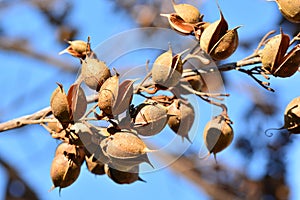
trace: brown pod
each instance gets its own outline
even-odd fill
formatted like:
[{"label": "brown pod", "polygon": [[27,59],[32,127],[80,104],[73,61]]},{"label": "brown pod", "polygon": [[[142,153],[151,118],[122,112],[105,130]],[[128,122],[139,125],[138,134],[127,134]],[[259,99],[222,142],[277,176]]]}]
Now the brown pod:
[{"label": "brown pod", "polygon": [[183,100],[176,99],[170,106],[168,109],[168,113],[170,116],[168,120],[168,124],[169,126],[174,132],[182,137],[182,139],[186,138],[189,142],[191,142],[188,134],[194,122],[195,115],[194,110],[192,105],[186,101],[181,101]]},{"label": "brown pod", "polygon": [[300,97],[297,97],[293,99],[287,106],[284,113],[284,124],[283,128],[287,129],[290,132],[295,134],[299,134],[300,132]]},{"label": "brown pod", "polygon": [[295,74],[298,70],[300,66],[300,44],[298,44],[286,55],[284,57],[280,65],[276,70],[273,75],[276,76],[284,78],[285,77],[289,77]]},{"label": "brown pod", "polygon": [[67,187],[74,183],[77,179],[80,173],[80,165],[77,164],[68,159],[67,157],[62,154],[58,154],[60,155],[55,156],[52,162],[51,167],[50,174],[53,184],[52,188],[50,190],[55,189],[53,188],[59,187],[59,189]]},{"label": "brown pod", "polygon": [[71,117],[73,121],[77,121],[79,119],[85,114],[87,107],[87,101],[85,93],[83,89],[77,84],[72,84],[69,89],[68,92],[67,97],[71,112]]},{"label": "brown pod", "polygon": [[154,63],[151,71],[152,75],[152,80],[157,84],[166,88],[172,87],[176,85],[179,82],[182,75],[183,70],[183,66],[181,58],[181,54],[185,52],[178,54],[173,57],[171,46],[168,51],[162,54],[156,59]]},{"label": "brown pod", "polygon": [[215,60],[221,60],[225,59],[229,57],[234,53],[238,46],[239,41],[238,36],[237,29],[241,27],[239,26],[231,30],[228,30],[219,40],[212,48],[209,53],[210,56]]},{"label": "brown pod", "polygon": [[144,103],[139,106],[136,116],[134,118],[134,123],[133,127],[137,132],[139,135],[146,136],[152,136],[157,134],[161,131],[163,130],[167,123],[168,116],[167,115],[167,109],[163,106],[159,104]]},{"label": "brown pod", "polygon": [[223,116],[219,115],[207,123],[204,129],[203,137],[204,139],[205,144],[209,152],[209,153],[213,153],[215,157],[218,152],[220,152],[230,145],[233,139],[234,134],[232,128],[228,122],[226,122]]},{"label": "brown pod", "polygon": [[[182,80],[181,84],[186,84],[190,87],[196,91],[204,92],[208,92],[208,89],[206,84],[201,74],[195,74],[195,75],[184,77],[183,82]],[[190,92],[187,93],[190,94]]]},{"label": "brown pod", "polygon": [[105,165],[104,168],[105,172],[109,178],[115,182],[115,183],[120,184],[130,184],[139,180],[144,182],[139,176],[138,171],[139,173],[139,166],[136,166],[134,170],[136,172],[130,172],[120,171],[116,169],[112,168],[107,165]]},{"label": "brown pod", "polygon": [[148,157],[146,153],[152,151],[147,148],[145,143],[136,135],[130,132],[118,132],[105,139],[101,142],[101,146],[106,155],[110,158],[111,162],[111,166],[113,166],[119,170],[127,170],[143,162],[146,162],[150,164]]},{"label": "brown pod", "polygon": [[68,47],[60,52],[59,51],[59,55],[66,53],[67,53],[75,57],[83,59],[85,58],[87,54],[91,52],[90,46],[87,42],[80,40],[75,40],[73,41],[68,41],[69,45]]},{"label": "brown pod", "polygon": [[172,29],[176,31],[181,34],[186,35],[190,35],[194,30],[194,26],[191,24],[185,22],[179,15],[175,13],[170,13],[172,14],[160,14],[161,16],[169,18],[168,19],[168,21]]},{"label": "brown pod", "polygon": [[75,162],[79,165],[81,165],[83,162],[85,158],[85,152],[83,147],[78,146],[63,142],[64,143],[59,144],[56,149],[55,154],[55,156],[62,155],[66,156],[66,157],[74,162]]},{"label": "brown pod", "polygon": [[300,23],[300,0],[275,0],[278,5],[280,11],[285,18],[294,23]]},{"label": "brown pod", "polygon": [[52,112],[55,118],[57,118],[63,125],[66,123],[70,123],[71,121],[71,112],[70,107],[68,103],[67,96],[61,84],[57,83],[58,85],[58,86],[54,91],[50,99],[50,104]]},{"label": "brown pod", "polygon": [[125,80],[119,85],[118,89],[118,93],[116,101],[114,101],[112,112],[113,115],[117,115],[122,113],[128,109],[131,103],[131,102],[133,95],[134,90],[133,85],[134,81],[132,80]]},{"label": "brown pod", "polygon": [[81,74],[86,85],[90,88],[97,91],[99,90],[101,86],[105,81],[107,79],[111,76],[109,68],[108,68],[104,62],[100,61],[97,59],[91,57],[87,57],[82,63]]},{"label": "brown pod", "polygon": [[111,77],[106,80],[101,87],[98,96],[98,106],[104,113],[108,115],[112,115],[113,114],[112,111],[114,103],[117,99],[119,86],[119,78],[118,74],[116,75]]},{"label": "brown pod", "polygon": [[223,15],[220,9],[220,19],[208,25],[209,26],[205,28],[200,38],[200,46],[208,55],[211,50],[220,39],[223,35],[225,35],[228,29],[228,24]]},{"label": "brown pod", "polygon": [[260,54],[262,62],[262,68],[264,69],[272,74],[276,71],[281,62],[281,61],[285,54],[289,46],[289,40],[290,42],[289,36],[281,32],[281,33],[269,39],[269,40],[265,45]]},{"label": "brown pod", "polygon": [[189,4],[176,4],[174,0],[172,0],[173,7],[176,13],[187,23],[196,23],[200,21],[201,17],[199,10],[194,6]]},{"label": "brown pod", "polygon": [[95,157],[94,159],[94,155],[89,156],[91,157],[85,157],[86,165],[89,171],[94,174],[98,175],[102,175],[105,174],[104,169],[104,164],[99,162]]}]

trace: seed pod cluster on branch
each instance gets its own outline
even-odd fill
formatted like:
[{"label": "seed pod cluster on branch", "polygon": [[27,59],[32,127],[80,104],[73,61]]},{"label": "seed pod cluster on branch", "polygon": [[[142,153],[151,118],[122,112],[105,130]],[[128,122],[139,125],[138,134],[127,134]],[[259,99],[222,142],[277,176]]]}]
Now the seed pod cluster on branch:
[{"label": "seed pod cluster on branch", "polygon": [[234,53],[238,46],[238,36],[237,29],[241,27],[238,26],[228,31],[228,24],[224,17],[222,12],[220,8],[220,19],[212,23],[203,21],[203,15],[201,15],[197,8],[189,4],[177,4],[173,1],[173,6],[176,13],[166,14],[161,14],[161,16],[167,17],[170,25],[173,29],[180,33],[187,35],[194,35],[196,39],[200,41],[200,47],[215,60],[223,60],[229,57]]}]

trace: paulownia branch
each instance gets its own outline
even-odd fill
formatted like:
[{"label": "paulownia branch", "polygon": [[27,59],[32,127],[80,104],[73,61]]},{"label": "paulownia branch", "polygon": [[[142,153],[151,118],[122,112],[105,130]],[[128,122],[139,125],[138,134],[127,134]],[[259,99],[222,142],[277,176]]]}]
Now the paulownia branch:
[{"label": "paulownia branch", "polygon": [[2,49],[6,51],[11,51],[19,53],[24,55],[50,64],[65,71],[67,71],[72,73],[76,73],[78,72],[78,68],[74,67],[66,62],[60,60],[53,56],[47,55],[43,53],[38,53],[40,52],[36,51],[31,47],[27,44],[26,40],[20,39],[15,39],[2,36],[1,38],[0,36],[0,49]]},{"label": "paulownia branch", "polygon": [[[40,120],[47,116],[48,116],[52,113],[51,110],[50,106],[47,107],[42,109],[34,113],[17,118],[1,123],[0,124],[0,132],[1,132],[17,128],[19,128],[26,125],[31,124],[41,123],[42,122],[38,120]],[[87,97],[87,102],[90,103],[94,102],[98,99],[97,95],[92,95]],[[36,122],[37,123],[32,123],[34,122]],[[29,123],[30,121],[31,123]]]}]

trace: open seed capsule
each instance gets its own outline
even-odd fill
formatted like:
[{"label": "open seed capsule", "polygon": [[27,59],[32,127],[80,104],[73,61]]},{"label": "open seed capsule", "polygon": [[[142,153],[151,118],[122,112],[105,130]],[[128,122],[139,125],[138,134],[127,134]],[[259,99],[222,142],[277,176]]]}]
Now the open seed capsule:
[{"label": "open seed capsule", "polygon": [[275,0],[278,5],[280,11],[285,18],[294,23],[300,23],[300,1],[298,0]]},{"label": "open seed capsule", "polygon": [[284,113],[284,128],[288,130],[289,132],[299,134],[300,132],[300,97],[297,97],[293,99],[287,106]]}]

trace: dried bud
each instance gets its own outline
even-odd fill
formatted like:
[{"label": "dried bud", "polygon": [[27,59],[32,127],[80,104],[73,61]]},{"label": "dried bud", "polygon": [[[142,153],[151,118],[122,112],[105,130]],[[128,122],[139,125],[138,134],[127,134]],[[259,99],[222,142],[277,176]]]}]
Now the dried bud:
[{"label": "dried bud", "polygon": [[203,136],[205,144],[209,152],[209,153],[213,153],[215,157],[218,152],[220,152],[230,145],[233,139],[233,130],[229,123],[225,120],[223,116],[219,115],[207,123],[204,130]]},{"label": "dried bud", "polygon": [[94,90],[98,91],[103,83],[104,83],[106,79],[107,79],[111,76],[109,68],[108,68],[104,62],[98,60],[98,59],[87,57],[84,61],[83,59],[81,73],[84,81],[87,86]]},{"label": "dried bud", "polygon": [[139,135],[148,136],[152,136],[157,134],[161,131],[162,131],[165,126],[166,125],[168,116],[167,115],[167,109],[163,106],[159,104],[144,103],[139,106],[137,110],[137,113],[134,119],[134,127],[133,127],[137,132]]},{"label": "dried bud", "polygon": [[191,142],[188,134],[194,122],[195,115],[194,111],[193,106],[186,101],[181,101],[183,100],[176,99],[170,106],[168,109],[168,113],[170,116],[168,120],[168,124],[171,129],[177,134],[181,136],[184,140],[184,138]]},{"label": "dried bud", "polygon": [[66,53],[67,53],[75,57],[83,59],[91,52],[90,45],[84,41],[80,40],[76,40],[74,41],[68,41],[69,45],[67,48],[60,52],[59,51],[59,55]]}]

